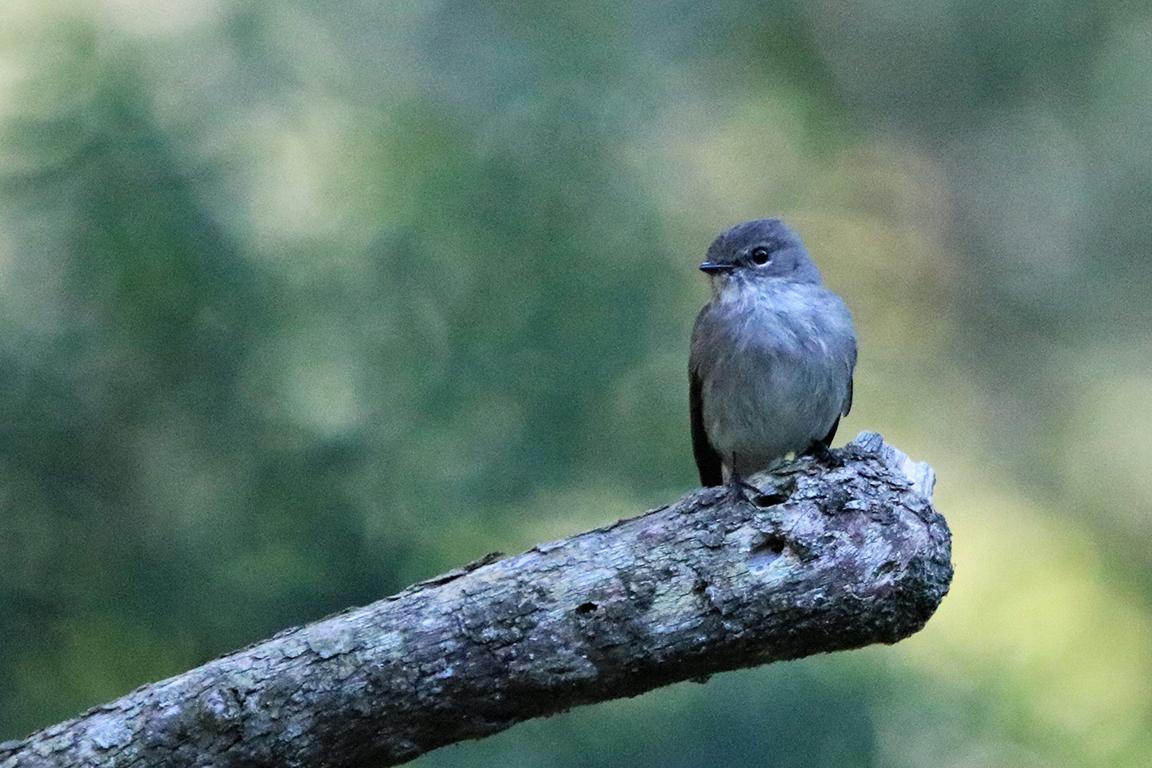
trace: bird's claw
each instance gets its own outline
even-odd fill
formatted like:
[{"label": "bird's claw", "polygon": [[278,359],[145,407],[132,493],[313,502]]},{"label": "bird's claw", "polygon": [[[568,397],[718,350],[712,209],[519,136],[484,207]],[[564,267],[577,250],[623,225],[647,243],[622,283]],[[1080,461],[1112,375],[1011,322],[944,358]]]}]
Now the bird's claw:
[{"label": "bird's claw", "polygon": [[768,507],[783,503],[788,500],[788,495],[782,492],[774,486],[769,490],[762,489],[740,477],[733,477],[728,484],[728,493],[735,502],[744,502],[760,508]]},{"label": "bird's claw", "polygon": [[811,456],[817,461],[830,468],[839,468],[844,466],[844,459],[822,442],[816,440],[805,453]]}]

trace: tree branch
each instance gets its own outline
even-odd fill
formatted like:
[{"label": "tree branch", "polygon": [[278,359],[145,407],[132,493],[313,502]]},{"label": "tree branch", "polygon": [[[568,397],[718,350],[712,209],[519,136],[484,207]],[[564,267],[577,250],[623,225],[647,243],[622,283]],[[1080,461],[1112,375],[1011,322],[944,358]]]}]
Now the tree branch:
[{"label": "tree branch", "polygon": [[414,586],[390,598],[297,628],[173,678],[146,687],[19,741],[0,744],[0,768],[62,767],[303,766],[314,768],[396,765],[442,745],[492,734],[521,721],[722,671],[881,642],[892,643],[921,629],[946,592],[952,575],[949,530],[930,504],[932,471],[866,433],[833,455],[840,467],[805,458],[756,479],[766,490],[759,506],[736,500],[723,489],[702,489],[669,506],[504,559],[489,558]]}]

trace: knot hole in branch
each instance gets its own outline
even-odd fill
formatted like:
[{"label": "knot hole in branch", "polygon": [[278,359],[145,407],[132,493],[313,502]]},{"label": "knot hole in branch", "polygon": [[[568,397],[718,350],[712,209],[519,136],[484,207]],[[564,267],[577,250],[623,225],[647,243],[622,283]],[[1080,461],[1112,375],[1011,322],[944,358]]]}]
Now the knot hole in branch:
[{"label": "knot hole in branch", "polygon": [[783,536],[773,533],[761,535],[759,540],[750,547],[748,558],[748,567],[753,570],[762,570],[767,568],[782,555],[787,543]]}]

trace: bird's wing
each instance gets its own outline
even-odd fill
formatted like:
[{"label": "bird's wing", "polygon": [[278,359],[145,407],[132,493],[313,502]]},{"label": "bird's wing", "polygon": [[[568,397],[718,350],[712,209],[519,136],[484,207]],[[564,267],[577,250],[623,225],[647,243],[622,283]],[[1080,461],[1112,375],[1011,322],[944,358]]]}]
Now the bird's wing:
[{"label": "bird's wing", "polygon": [[840,417],[837,418],[832,425],[829,431],[820,441],[825,447],[829,447],[834,439],[839,425]]},{"label": "bird's wing", "polygon": [[853,402],[854,376],[854,369],[857,359],[857,345],[854,337],[851,344],[848,362],[848,384],[845,398],[841,412],[841,416],[846,416],[850,413]]},{"label": "bird's wing", "polygon": [[694,367],[690,372],[690,396],[691,430],[694,456],[699,472],[701,484],[705,486],[717,486],[723,484],[721,457],[714,449],[709,442],[704,424],[701,381]]},{"label": "bird's wing", "polygon": [[848,380],[845,398],[841,410],[840,416],[835,420],[826,436],[821,441],[826,447],[830,446],[836,434],[839,424],[841,418],[846,416],[850,413],[853,402],[853,395],[854,383],[853,374],[857,356],[857,349],[855,341],[853,339],[847,360],[848,366]]}]

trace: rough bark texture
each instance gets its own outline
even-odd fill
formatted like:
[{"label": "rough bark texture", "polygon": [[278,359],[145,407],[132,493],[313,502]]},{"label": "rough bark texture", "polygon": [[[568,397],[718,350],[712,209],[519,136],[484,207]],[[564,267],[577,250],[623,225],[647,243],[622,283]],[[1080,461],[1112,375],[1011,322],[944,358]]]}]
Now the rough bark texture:
[{"label": "rough bark texture", "polygon": [[736,500],[724,489],[700,490],[667,507],[503,559],[491,558],[411,587],[394,596],[285,633],[145,688],[25,739],[0,745],[0,767],[308,766],[312,768],[395,765],[442,745],[495,733],[523,720],[722,671],[881,642],[892,643],[922,628],[946,592],[951,576],[949,530],[930,504],[932,472],[865,433],[835,455],[841,467],[806,458],[756,480],[767,489],[758,506]]}]

